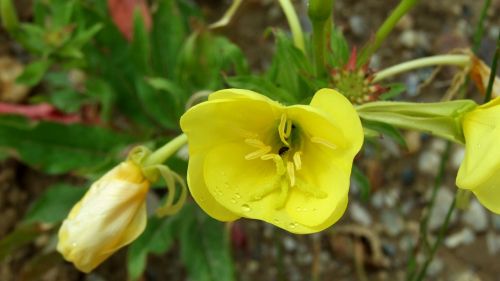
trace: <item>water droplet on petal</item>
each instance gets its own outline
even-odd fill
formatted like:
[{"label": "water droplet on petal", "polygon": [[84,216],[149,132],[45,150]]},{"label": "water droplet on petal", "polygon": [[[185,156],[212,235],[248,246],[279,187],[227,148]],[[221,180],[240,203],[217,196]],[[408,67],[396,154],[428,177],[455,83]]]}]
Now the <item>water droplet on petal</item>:
[{"label": "water droplet on petal", "polygon": [[251,209],[249,205],[247,204],[243,204],[241,207],[244,212],[248,212],[252,210]]},{"label": "water droplet on petal", "polygon": [[231,202],[234,204],[237,202],[234,198],[230,200],[232,201]]},{"label": "water droplet on petal", "polygon": [[239,199],[240,197],[241,199],[241,195],[239,193],[235,193],[235,198]]},{"label": "water droplet on petal", "polygon": [[293,222],[289,224],[289,227],[292,229],[294,229],[297,225],[298,224]]},{"label": "water droplet on petal", "polygon": [[74,243],[71,243],[71,245],[73,248],[77,247],[77,243],[76,242],[72,242]]}]

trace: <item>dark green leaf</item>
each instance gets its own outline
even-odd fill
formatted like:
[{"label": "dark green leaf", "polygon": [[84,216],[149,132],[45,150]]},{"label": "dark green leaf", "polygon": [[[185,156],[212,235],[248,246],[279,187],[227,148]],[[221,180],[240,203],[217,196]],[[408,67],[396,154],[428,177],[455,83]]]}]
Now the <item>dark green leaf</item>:
[{"label": "dark green leaf", "polygon": [[174,218],[164,218],[150,217],[147,226],[145,230],[129,247],[127,255],[127,266],[129,275],[132,280],[137,280],[145,270],[147,257],[148,253],[153,253],[159,255],[168,251],[172,244],[174,232],[172,230]]},{"label": "dark green leaf", "polygon": [[8,255],[17,249],[29,243],[35,239],[39,234],[43,232],[38,226],[33,224],[27,225],[21,225],[12,232],[5,237],[0,240],[0,261],[4,260]]},{"label": "dark green leaf", "polygon": [[41,60],[30,63],[27,67],[26,65],[26,67],[22,74],[17,78],[16,82],[18,83],[25,84],[29,86],[34,86],[38,84],[45,74],[48,69],[52,63],[51,61],[47,60]]},{"label": "dark green leaf", "polygon": [[264,77],[255,75],[249,75],[247,76],[241,76],[227,77],[226,81],[231,87],[252,90],[259,93],[267,96],[275,100],[289,104],[294,102],[294,98],[291,93],[275,85],[269,80]]},{"label": "dark green leaf", "polygon": [[343,67],[347,62],[349,58],[350,54],[349,47],[347,41],[344,36],[342,32],[339,28],[333,28],[331,34],[330,49],[328,53],[332,66],[337,67]]},{"label": "dark green leaf", "polygon": [[357,183],[360,189],[360,196],[362,201],[366,202],[368,201],[371,191],[371,187],[370,183],[368,179],[365,175],[357,166],[353,165],[352,172],[352,176],[353,180]]},{"label": "dark green leaf", "polygon": [[181,249],[181,258],[186,266],[191,280],[199,281],[230,281],[235,280],[234,275],[234,267],[230,253],[228,236],[223,223],[216,221],[200,211],[197,211],[189,221],[186,217],[182,222],[182,228],[180,237]]},{"label": "dark green leaf", "polygon": [[14,152],[20,159],[28,164],[38,167],[48,173],[54,174],[83,169],[90,170],[95,170],[114,164],[114,159],[124,146],[132,142],[133,138],[98,127],[91,127],[78,124],[69,125],[47,122],[32,123],[22,118],[17,118],[10,116],[0,116],[0,147],[7,148]]},{"label": "dark green leaf", "polygon": [[381,95],[380,95],[379,99],[382,100],[389,100],[394,98],[398,96],[403,93],[406,89],[406,86],[402,83],[392,83],[394,84],[385,85],[383,86],[389,88],[389,90]]},{"label": "dark green leaf", "polygon": [[134,28],[133,39],[131,43],[130,55],[135,69],[138,73],[146,74],[150,71],[151,53],[151,49],[149,35],[142,18],[142,15],[139,10],[135,10],[134,15]]},{"label": "dark green leaf", "polygon": [[40,196],[37,199],[25,215],[24,222],[29,223],[37,222],[52,223],[56,223],[62,221],[67,215],[75,203],[81,199],[87,190],[87,189],[64,184],[59,184],[49,188]]},{"label": "dark green leaf", "polygon": [[389,137],[395,141],[400,145],[404,147],[408,147],[404,138],[401,134],[399,130],[392,126],[388,124],[380,122],[363,120],[363,126],[371,130],[377,131],[378,132]]}]

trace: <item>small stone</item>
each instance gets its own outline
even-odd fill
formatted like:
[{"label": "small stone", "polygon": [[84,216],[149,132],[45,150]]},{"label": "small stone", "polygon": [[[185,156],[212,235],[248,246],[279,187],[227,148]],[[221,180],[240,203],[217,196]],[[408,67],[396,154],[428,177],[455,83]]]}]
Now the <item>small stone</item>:
[{"label": "small stone", "polygon": [[438,258],[435,257],[429,265],[427,272],[427,276],[436,276],[443,270],[444,266],[444,264],[442,260]]},{"label": "small stone", "polygon": [[423,173],[434,176],[438,174],[441,159],[440,154],[436,152],[431,150],[427,150],[422,153],[419,158],[418,163],[418,170]]},{"label": "small stone", "polygon": [[349,207],[351,218],[356,222],[362,225],[366,226],[370,226],[372,223],[372,219],[368,211],[358,203],[356,202],[352,202]]},{"label": "small stone", "polygon": [[294,251],[297,247],[297,242],[293,239],[291,237],[285,236],[287,237],[284,237],[282,241],[283,241],[283,245],[285,250],[289,252],[290,252]]},{"label": "small stone", "polygon": [[420,80],[419,76],[413,73],[410,74],[405,77],[405,83],[407,91],[408,96],[412,97],[416,97],[419,93],[419,88]]},{"label": "small stone", "polygon": [[409,29],[411,30],[406,30],[400,34],[399,41],[402,46],[409,48],[414,48],[417,46],[418,36],[416,31]]},{"label": "small stone", "polygon": [[383,244],[382,242],[382,249],[384,253],[385,254],[389,257],[395,257],[397,253],[397,247],[393,244],[388,242],[384,242]]},{"label": "small stone", "polygon": [[419,151],[421,147],[421,140],[420,133],[416,131],[409,131],[404,135],[407,146],[408,152],[409,154],[413,154]]},{"label": "small stone", "polygon": [[471,227],[474,231],[479,232],[485,231],[488,225],[488,220],[487,213],[483,206],[473,197],[470,202],[469,207],[463,214],[462,219],[465,224]]},{"label": "small stone", "polygon": [[488,249],[488,253],[492,256],[496,255],[499,252],[500,248],[500,236],[496,235],[493,231],[489,231],[486,236],[486,244]]},{"label": "small stone", "polygon": [[[436,200],[434,206],[430,215],[429,224],[429,228],[432,232],[440,228],[444,222],[449,208],[454,198],[454,194],[445,186],[442,186],[439,190],[436,196]],[[456,210],[454,210],[452,216],[450,220],[450,225],[456,221]],[[430,196],[430,191],[429,194]]]},{"label": "small stone", "polygon": [[500,215],[498,215],[493,213],[491,214],[492,218],[493,226],[495,230],[500,231]]},{"label": "small stone", "polygon": [[362,36],[366,33],[366,29],[367,30],[365,21],[363,17],[356,15],[349,17],[349,25],[354,35],[358,36]]},{"label": "small stone", "polygon": [[404,222],[400,215],[398,213],[391,209],[387,210],[382,210],[381,215],[381,222],[384,226],[384,230],[391,236],[395,236],[399,235],[402,231],[404,227]]},{"label": "small stone", "polygon": [[475,235],[473,231],[468,228],[463,228],[462,230],[458,232],[448,236],[445,240],[444,244],[449,248],[456,248],[457,246],[470,244],[475,241]]},{"label": "small stone", "polygon": [[382,208],[384,203],[384,199],[385,193],[381,191],[377,191],[371,195],[370,200],[372,206],[378,209]]},{"label": "small stone", "polygon": [[392,208],[395,207],[397,202],[399,202],[400,194],[400,188],[393,188],[389,190],[388,191],[384,197],[385,204],[388,208]]},{"label": "small stone", "polygon": [[461,272],[457,274],[456,274],[449,279],[451,281],[481,281],[481,279],[476,273],[471,270],[466,270],[468,271]]},{"label": "small stone", "polygon": [[441,154],[442,153],[446,150],[447,142],[442,139],[434,139],[431,144],[431,149],[436,152]]},{"label": "small stone", "polygon": [[463,161],[465,154],[465,148],[462,146],[456,146],[453,150],[452,154],[450,158],[450,165],[454,170],[458,170],[460,166]]}]

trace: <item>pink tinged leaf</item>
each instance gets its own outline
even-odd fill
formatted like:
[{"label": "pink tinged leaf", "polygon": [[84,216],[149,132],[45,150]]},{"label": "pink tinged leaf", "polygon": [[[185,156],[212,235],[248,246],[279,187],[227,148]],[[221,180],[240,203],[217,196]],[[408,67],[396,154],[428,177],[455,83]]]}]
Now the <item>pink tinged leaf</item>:
[{"label": "pink tinged leaf", "polygon": [[152,19],[150,10],[147,5],[145,0],[108,0],[108,7],[113,21],[120,31],[128,41],[131,41],[133,37],[134,21],[134,12],[137,8],[141,13],[141,15],[144,22],[144,25],[148,31],[151,30],[152,23]]},{"label": "pink tinged leaf", "polygon": [[37,120],[50,121],[54,122],[67,124],[78,123],[83,122],[80,116],[76,114],[67,114],[63,113],[51,105],[46,103],[39,104],[35,105],[21,105],[5,103],[0,103],[0,115],[20,115],[32,120]]}]

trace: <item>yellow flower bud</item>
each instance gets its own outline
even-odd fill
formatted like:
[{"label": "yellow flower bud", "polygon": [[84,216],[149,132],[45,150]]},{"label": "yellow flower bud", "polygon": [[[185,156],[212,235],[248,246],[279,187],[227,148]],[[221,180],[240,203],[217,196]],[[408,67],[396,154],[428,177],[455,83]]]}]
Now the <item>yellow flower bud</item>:
[{"label": "yellow flower bud", "polygon": [[459,169],[456,183],[459,188],[466,189],[472,191],[481,203],[487,208],[495,213],[500,214],[500,178],[497,173],[500,172],[500,149],[498,145],[500,138],[500,98],[497,98],[465,114],[462,121],[466,150],[465,157]]},{"label": "yellow flower bud", "polygon": [[56,249],[63,255],[65,259],[71,262],[80,270],[87,273],[91,271],[120,248],[130,243],[140,235],[145,228],[147,220],[145,199],[150,183],[144,176],[139,166],[129,160],[118,165],[93,184],[83,198],[73,208],[59,230],[59,241]]}]

